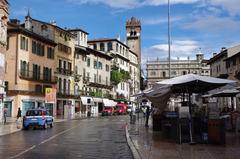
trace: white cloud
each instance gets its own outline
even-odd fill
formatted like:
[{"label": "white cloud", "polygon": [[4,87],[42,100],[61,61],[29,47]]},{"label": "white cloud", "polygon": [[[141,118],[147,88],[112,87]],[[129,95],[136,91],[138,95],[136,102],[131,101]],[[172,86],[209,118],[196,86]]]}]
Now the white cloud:
[{"label": "white cloud", "polygon": [[14,8],[10,8],[11,12],[10,10],[11,14],[11,15],[16,16],[26,16],[27,14],[27,9],[28,11],[27,7],[23,7],[21,8],[17,8],[19,9]]},{"label": "white cloud", "polygon": [[193,21],[182,24],[182,28],[187,29],[193,29],[202,32],[212,32],[210,33],[216,32],[214,33],[219,32],[223,31],[224,32],[232,32],[240,30],[239,25],[240,27],[240,22],[231,17],[227,17],[211,16],[197,16],[199,17],[195,17]]},{"label": "white cloud", "polygon": [[[155,25],[165,23],[169,22],[167,21],[169,20],[165,17],[154,17],[156,18],[152,17],[150,18],[142,18],[142,24],[145,25]],[[171,22],[175,22],[180,20],[183,18],[179,16],[180,17],[173,17],[171,18]]]},{"label": "white cloud", "polygon": [[[199,42],[191,40],[175,40],[171,45],[171,58],[182,57],[180,58],[185,58],[189,56],[191,57],[192,56],[197,52],[200,47],[200,46]],[[150,58],[150,59],[158,57],[163,58],[167,58],[168,56],[168,45],[167,43],[164,43],[160,44],[154,45],[148,48],[144,48],[142,57],[146,62],[146,59]]]},{"label": "white cloud", "polygon": [[239,8],[240,4],[240,0],[208,0],[209,4],[216,6],[218,6],[228,11],[230,15],[234,16],[235,15],[240,15],[240,10]]},{"label": "white cloud", "polygon": [[[168,0],[67,0],[68,2],[72,2],[80,4],[104,4],[109,6],[113,8],[121,8],[128,9],[135,8],[143,6],[156,6],[163,5],[167,4]],[[191,4],[202,1],[200,0],[171,0],[171,4]]]}]

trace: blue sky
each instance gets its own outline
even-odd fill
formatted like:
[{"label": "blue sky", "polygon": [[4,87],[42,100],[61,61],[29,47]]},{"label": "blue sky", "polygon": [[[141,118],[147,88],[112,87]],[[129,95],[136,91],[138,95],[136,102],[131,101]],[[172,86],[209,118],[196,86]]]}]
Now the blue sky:
[{"label": "blue sky", "polygon": [[[142,58],[143,64],[149,59],[167,57],[167,0],[9,0],[10,4],[10,18],[17,18],[23,21],[29,7],[33,18],[48,22],[54,19],[60,27],[75,28],[81,28],[89,33],[89,39],[105,37],[113,38],[120,34],[122,42],[125,38],[125,24],[126,20],[134,16],[141,20],[142,26]],[[171,29],[172,57],[186,58],[188,56],[195,59],[195,54],[200,51],[204,53],[206,58],[211,57],[213,52],[219,52],[222,47],[231,47],[239,44],[240,38],[240,0],[170,0],[171,4]]]}]

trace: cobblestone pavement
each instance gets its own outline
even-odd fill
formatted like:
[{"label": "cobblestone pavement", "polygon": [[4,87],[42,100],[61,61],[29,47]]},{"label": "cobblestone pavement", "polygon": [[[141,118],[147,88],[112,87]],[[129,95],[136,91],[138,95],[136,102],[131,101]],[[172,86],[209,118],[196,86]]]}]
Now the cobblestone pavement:
[{"label": "cobblestone pavement", "polygon": [[105,117],[93,118],[81,120],[75,120],[56,123],[52,129],[50,128],[46,130],[37,130],[19,131],[19,132],[3,136],[0,137],[0,153],[1,159],[16,158],[33,159],[45,159],[49,158],[68,159],[78,158],[85,159],[132,159],[133,157],[127,142],[125,134],[125,125],[128,120],[128,116],[115,116],[111,117]]},{"label": "cobblestone pavement", "polygon": [[141,159],[235,159],[240,158],[240,134],[236,135],[235,133],[226,133],[226,145],[221,145],[201,144],[191,145],[187,143],[182,144],[178,144],[174,141],[170,140],[162,135],[160,131],[156,132],[152,131],[151,118],[149,122],[150,126],[146,128],[144,125],[144,118],[140,118],[135,124],[129,124],[128,129],[129,134],[130,138],[139,154]]}]

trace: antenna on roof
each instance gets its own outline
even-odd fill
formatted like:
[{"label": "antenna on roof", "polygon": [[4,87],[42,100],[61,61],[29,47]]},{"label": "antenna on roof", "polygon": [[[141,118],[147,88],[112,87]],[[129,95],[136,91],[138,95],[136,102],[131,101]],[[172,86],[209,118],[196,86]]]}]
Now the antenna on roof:
[{"label": "antenna on roof", "polygon": [[27,15],[27,17],[30,17],[30,8],[28,8]]}]

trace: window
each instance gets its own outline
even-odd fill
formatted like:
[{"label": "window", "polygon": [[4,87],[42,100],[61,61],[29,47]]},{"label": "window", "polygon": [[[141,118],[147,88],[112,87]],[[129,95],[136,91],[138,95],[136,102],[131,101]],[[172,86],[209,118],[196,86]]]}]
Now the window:
[{"label": "window", "polygon": [[101,69],[102,69],[102,63],[100,62],[98,62],[98,68]]},{"label": "window", "polygon": [[108,42],[108,51],[111,51],[112,49],[112,42]]},{"label": "window", "polygon": [[105,51],[104,43],[100,43],[100,51]]},{"label": "window", "polygon": [[116,47],[116,52],[118,52],[118,48],[119,46],[117,42]]},{"label": "window", "polygon": [[33,40],[32,41],[32,53],[40,56],[44,56],[44,53],[45,49],[44,45],[40,43]]},{"label": "window", "polygon": [[62,79],[60,77],[58,83],[58,88],[59,92],[62,92]]},{"label": "window", "polygon": [[44,67],[43,70],[43,77],[44,81],[51,81],[52,71],[53,70],[47,67]]},{"label": "window", "polygon": [[93,49],[96,50],[97,50],[97,45],[95,44],[93,44]]},{"label": "window", "polygon": [[82,61],[86,62],[87,58],[84,54],[82,57]]},{"label": "window", "polygon": [[106,64],[106,71],[109,71],[109,65]]},{"label": "window", "polygon": [[233,61],[233,66],[237,65],[236,64],[236,58],[233,58],[232,63]]},{"label": "window", "polygon": [[166,77],[166,72],[163,72],[163,77]]},{"label": "window", "polygon": [[155,76],[157,74],[155,73],[157,72],[154,71],[150,72],[151,77],[152,76]]},{"label": "window", "polygon": [[43,90],[42,85],[35,85],[35,92],[37,93],[41,93],[39,94],[43,93]]},{"label": "window", "polygon": [[71,54],[71,50],[72,52],[71,48],[63,44],[59,43],[58,44],[58,50],[62,52]]},{"label": "window", "polygon": [[97,66],[97,61],[94,60],[94,67],[96,70]]},{"label": "window", "polygon": [[29,75],[29,63],[28,63],[25,61],[21,61],[20,72],[21,76],[28,77]]},{"label": "window", "polygon": [[91,63],[90,62],[90,58],[87,58],[87,65],[89,68]]},{"label": "window", "polygon": [[54,48],[50,47],[48,47],[47,50],[47,58],[52,59],[54,59]]},{"label": "window", "polygon": [[97,76],[98,75],[94,74],[94,83],[98,82],[97,81]]},{"label": "window", "polygon": [[71,87],[71,82],[69,78],[68,83],[68,90],[67,91],[68,95],[70,95]]},{"label": "window", "polygon": [[24,50],[28,51],[28,38],[27,38],[23,36],[21,36],[20,41],[21,39],[21,44],[20,48],[23,50]]},{"label": "window", "polygon": [[120,46],[120,55],[122,52],[122,46]]},{"label": "window", "polygon": [[35,64],[33,64],[33,73],[32,71],[33,75],[34,76],[32,76],[34,80],[40,80],[40,66],[39,66]]},{"label": "window", "polygon": [[101,75],[99,75],[99,77],[98,82],[101,83]]},{"label": "window", "polygon": [[63,93],[65,94],[66,93],[67,83],[66,79],[64,79],[63,82]]}]

